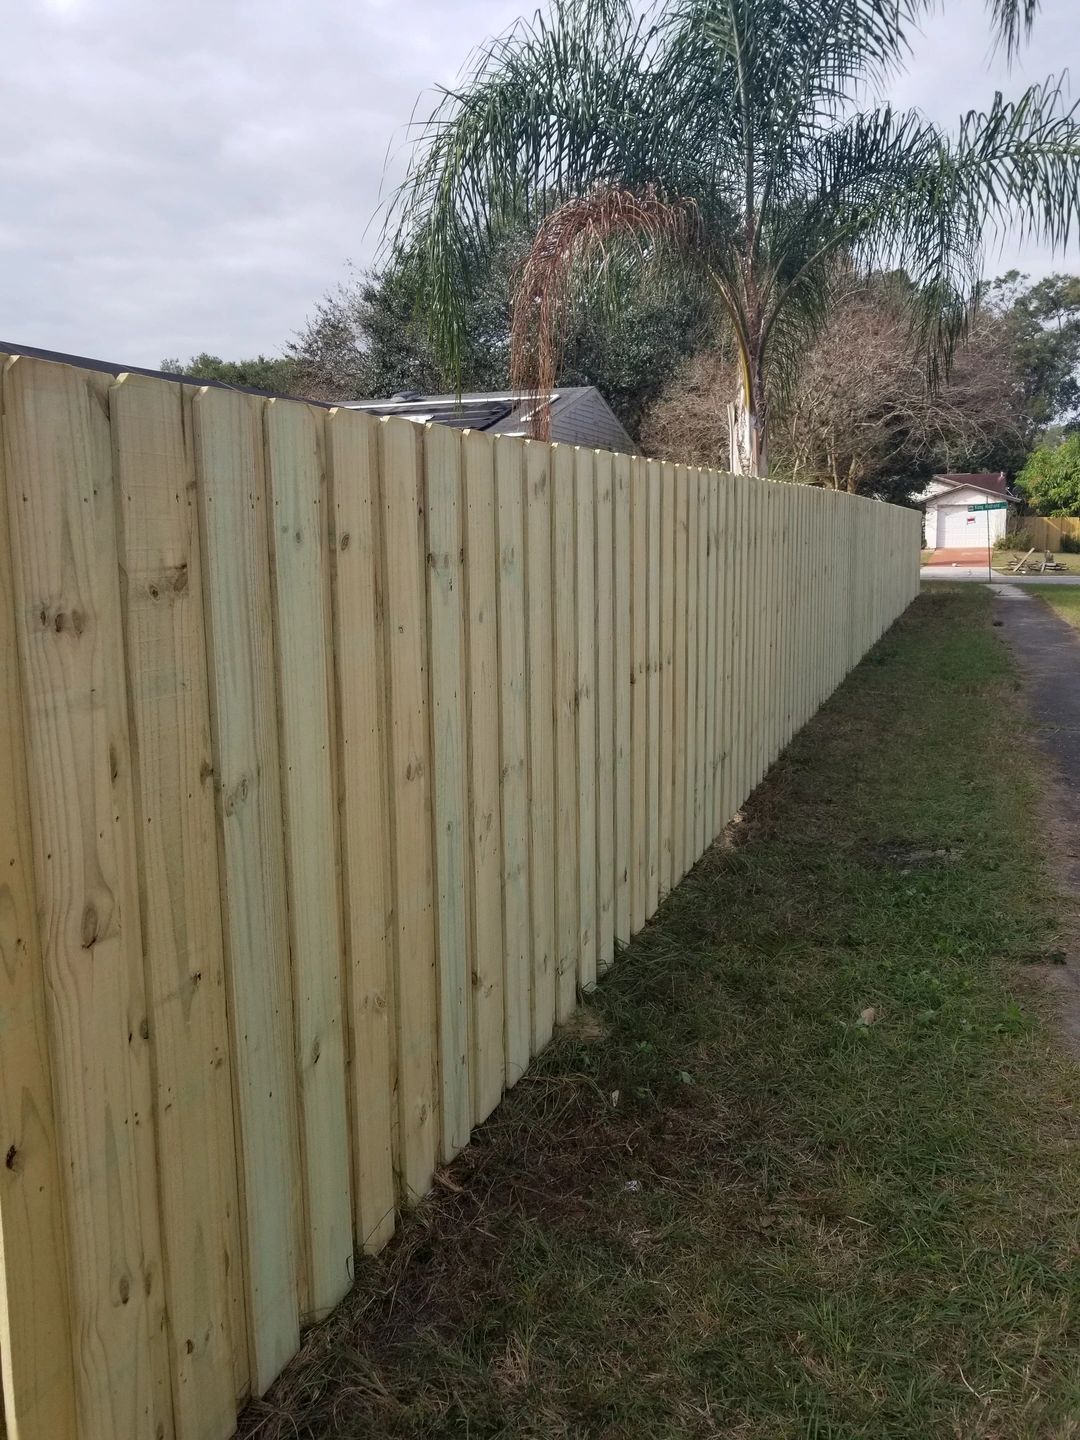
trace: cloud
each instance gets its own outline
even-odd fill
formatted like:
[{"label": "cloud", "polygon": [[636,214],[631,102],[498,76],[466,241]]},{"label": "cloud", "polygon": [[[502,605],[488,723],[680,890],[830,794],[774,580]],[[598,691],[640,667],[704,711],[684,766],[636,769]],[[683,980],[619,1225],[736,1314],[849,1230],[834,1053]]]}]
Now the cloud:
[{"label": "cloud", "polygon": [[[0,84],[7,119],[0,131],[0,335],[13,341],[144,364],[208,349],[231,357],[279,351],[322,293],[343,277],[346,262],[371,263],[379,234],[375,216],[389,154],[391,180],[402,171],[406,125],[421,90],[452,81],[478,40],[509,25],[528,0],[306,0],[186,0],[183,5],[146,4],[146,0],[22,0],[5,8]],[[945,12],[929,21],[910,73],[893,86],[894,98],[945,120],[988,100],[996,84],[1007,90],[1061,67],[1077,49],[1070,0],[1045,0],[1035,42],[1015,75],[987,62],[987,27],[981,0],[946,0]],[[1031,252],[1027,268],[1046,270],[1049,258]],[[995,270],[1019,258],[1014,245],[995,261]]]}]

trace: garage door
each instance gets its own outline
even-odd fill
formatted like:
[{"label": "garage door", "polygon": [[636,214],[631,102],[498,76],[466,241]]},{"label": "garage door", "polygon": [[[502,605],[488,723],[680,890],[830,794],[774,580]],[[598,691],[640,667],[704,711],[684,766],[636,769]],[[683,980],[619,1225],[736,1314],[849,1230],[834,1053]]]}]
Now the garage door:
[{"label": "garage door", "polygon": [[[985,545],[985,515],[969,513],[966,506],[939,506],[939,523],[938,546],[942,548],[959,548]],[[983,523],[980,529],[980,519]]]}]

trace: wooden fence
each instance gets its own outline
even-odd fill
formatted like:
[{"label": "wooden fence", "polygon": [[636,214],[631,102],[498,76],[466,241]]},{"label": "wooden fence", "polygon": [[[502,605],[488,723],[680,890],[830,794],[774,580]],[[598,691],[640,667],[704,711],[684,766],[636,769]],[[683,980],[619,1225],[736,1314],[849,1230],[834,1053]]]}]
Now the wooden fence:
[{"label": "wooden fence", "polygon": [[1015,528],[1029,533],[1037,550],[1062,551],[1062,537],[1066,536],[1080,543],[1080,518],[1066,517],[1052,517],[1022,516],[1015,519]]},{"label": "wooden fence", "polygon": [[422,1195],[549,1037],[733,815],[778,752],[912,598],[918,586],[919,514],[837,494],[622,456],[468,433],[136,376],[112,377],[24,357],[4,366],[0,508],[0,1352],[10,1440],[222,1440],[246,1395],[264,1391],[297,1348],[301,1324],[327,1313],[349,1288],[355,1253],[377,1251],[394,1231],[396,1205]]}]

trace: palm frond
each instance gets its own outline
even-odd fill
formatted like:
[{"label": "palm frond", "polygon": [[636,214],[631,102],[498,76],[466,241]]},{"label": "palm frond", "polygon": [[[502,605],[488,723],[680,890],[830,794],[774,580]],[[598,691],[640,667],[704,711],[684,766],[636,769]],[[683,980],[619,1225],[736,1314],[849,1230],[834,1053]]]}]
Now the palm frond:
[{"label": "palm frond", "polygon": [[[616,310],[632,272],[662,285],[674,261],[700,253],[701,220],[694,201],[663,195],[651,184],[635,191],[620,185],[598,184],[583,197],[565,202],[544,219],[520,268],[513,299],[511,342],[511,386],[540,400],[556,386],[574,293],[585,271],[594,293],[607,301],[609,310]],[[548,438],[549,409],[539,402],[531,407],[535,438]]]}]

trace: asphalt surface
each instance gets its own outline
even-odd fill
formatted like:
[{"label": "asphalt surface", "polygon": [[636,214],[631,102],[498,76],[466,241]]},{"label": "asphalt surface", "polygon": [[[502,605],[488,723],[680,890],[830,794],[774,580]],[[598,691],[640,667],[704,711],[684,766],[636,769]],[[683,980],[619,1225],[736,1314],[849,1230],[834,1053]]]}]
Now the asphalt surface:
[{"label": "asphalt surface", "polygon": [[1062,1024],[1073,1047],[1080,1055],[1080,631],[1052,612],[1044,603],[1017,587],[995,587],[995,618],[1015,658],[1024,681],[1024,700],[1032,721],[1032,735],[1053,764],[1055,782],[1044,799],[1044,815],[1032,815],[1032,824],[1047,824],[1047,848],[1054,876],[1062,890],[1070,914],[1064,964],[1053,966],[1053,982],[1062,999]]},{"label": "asphalt surface", "polygon": [[[922,566],[919,576],[923,582],[976,582],[987,583],[987,566]],[[992,583],[995,588],[999,586],[1022,586],[1026,584],[1046,584],[1070,586],[1080,585],[1080,574],[1058,574],[1006,575],[995,571]]]}]

